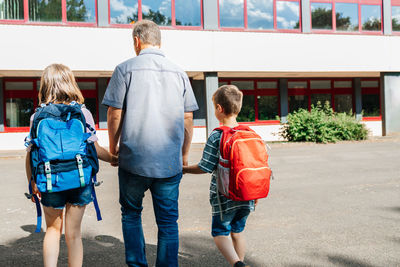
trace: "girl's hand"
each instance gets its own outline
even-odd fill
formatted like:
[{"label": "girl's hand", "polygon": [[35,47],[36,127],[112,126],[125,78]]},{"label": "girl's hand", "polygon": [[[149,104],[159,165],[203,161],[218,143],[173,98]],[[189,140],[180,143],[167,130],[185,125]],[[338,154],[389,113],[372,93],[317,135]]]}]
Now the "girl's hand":
[{"label": "girl's hand", "polygon": [[117,167],[118,165],[118,156],[116,155],[111,155],[111,160],[110,162],[111,166]]},{"label": "girl's hand", "polygon": [[[32,180],[31,179],[32,195],[35,195],[38,197],[38,198],[40,202],[41,196],[41,194],[37,187],[36,183]],[[32,196],[31,201],[35,203],[35,198]]]}]

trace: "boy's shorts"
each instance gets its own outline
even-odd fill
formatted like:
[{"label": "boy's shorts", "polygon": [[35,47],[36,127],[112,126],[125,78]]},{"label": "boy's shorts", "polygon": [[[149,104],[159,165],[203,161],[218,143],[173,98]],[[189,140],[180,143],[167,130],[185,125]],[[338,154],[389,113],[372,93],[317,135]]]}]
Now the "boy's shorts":
[{"label": "boy's shorts", "polygon": [[92,185],[88,185],[82,188],[72,189],[60,192],[45,193],[45,192],[41,193],[41,201],[42,205],[47,207],[51,207],[55,209],[63,209],[67,203],[78,206],[83,206],[89,204],[92,200]]},{"label": "boy's shorts", "polygon": [[220,214],[212,216],[212,231],[211,233],[213,237],[218,236],[222,236],[220,235],[226,236],[230,235],[231,232],[235,233],[239,233],[243,231],[245,227],[246,221],[250,213],[250,209],[239,209],[223,214],[222,222]]}]

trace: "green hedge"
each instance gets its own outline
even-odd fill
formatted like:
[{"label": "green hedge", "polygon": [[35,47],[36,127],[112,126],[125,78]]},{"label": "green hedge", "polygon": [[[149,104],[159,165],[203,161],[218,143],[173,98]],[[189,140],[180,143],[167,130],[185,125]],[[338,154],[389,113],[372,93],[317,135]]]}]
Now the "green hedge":
[{"label": "green hedge", "polygon": [[335,113],[327,101],[323,107],[319,101],[316,106],[312,106],[311,111],[301,109],[288,115],[288,122],[284,125],[279,134],[279,135],[289,141],[301,142],[301,141],[322,143],[333,142],[344,140],[367,140],[368,132],[365,125],[359,122],[352,116],[345,113]]}]

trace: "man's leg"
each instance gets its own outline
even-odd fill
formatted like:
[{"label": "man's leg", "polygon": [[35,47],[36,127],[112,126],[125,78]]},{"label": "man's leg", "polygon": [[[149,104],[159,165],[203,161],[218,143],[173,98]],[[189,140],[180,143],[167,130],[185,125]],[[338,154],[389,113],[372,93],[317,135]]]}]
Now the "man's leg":
[{"label": "man's leg", "polygon": [[178,259],[179,239],[178,226],[177,221],[179,216],[178,211],[179,183],[182,177],[182,173],[172,178],[154,179],[150,189],[152,193],[154,211],[158,227],[158,237],[157,256],[156,267],[162,267],[166,266],[170,267],[174,267],[178,266]]},{"label": "man's leg", "polygon": [[150,180],[144,177],[136,176],[119,168],[119,178],[120,200],[122,215],[122,227],[125,246],[126,265],[133,267],[142,266],[148,266],[145,251],[145,243],[141,220],[142,204],[144,193],[149,187]]}]

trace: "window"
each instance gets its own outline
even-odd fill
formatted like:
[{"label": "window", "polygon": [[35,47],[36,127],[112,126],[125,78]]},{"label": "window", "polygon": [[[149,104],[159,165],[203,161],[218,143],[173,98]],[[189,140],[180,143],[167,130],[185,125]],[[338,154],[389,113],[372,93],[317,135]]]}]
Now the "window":
[{"label": "window", "polygon": [[23,20],[24,18],[24,1],[22,0],[0,0],[0,20]]},{"label": "window", "polygon": [[16,131],[20,130],[27,131],[29,130],[30,122],[30,116],[34,113],[34,109],[37,105],[37,92],[36,87],[37,79],[6,79],[4,82],[4,86],[5,124],[5,129],[7,130]]},{"label": "window", "polygon": [[[30,124],[30,118],[38,104],[38,93],[40,86],[40,78],[33,78],[31,79],[4,79],[4,100],[5,112],[4,116],[5,122],[5,131],[28,131]],[[90,110],[93,116],[96,126],[98,126],[98,100],[97,79],[81,79],[77,78],[77,83],[85,99],[85,107]]]},{"label": "window", "polygon": [[267,121],[275,123],[280,120],[279,115],[279,97],[278,82],[277,80],[263,79],[258,80],[250,79],[220,79],[219,86],[227,84],[235,85],[244,93],[242,108],[237,118],[238,122],[260,122]]},{"label": "window", "polygon": [[336,30],[339,31],[358,31],[359,29],[358,16],[358,4],[356,3],[335,3],[336,23]]},{"label": "window", "polygon": [[248,27],[250,29],[256,29],[260,30],[265,29],[274,29],[274,15],[273,11],[274,7],[274,0],[247,0],[247,5]]},{"label": "window", "polygon": [[379,79],[362,79],[361,81],[362,97],[362,105],[363,117],[379,117],[381,116],[380,107],[380,96]]},{"label": "window", "polygon": [[244,26],[244,1],[246,0],[219,0],[220,27],[235,28],[243,28]]},{"label": "window", "polygon": [[311,9],[312,25],[312,29],[326,29],[331,30],[332,28],[332,4],[330,3],[311,3]]},{"label": "window", "polygon": [[400,32],[400,0],[395,6],[393,3],[395,2],[392,2],[392,29],[394,31]]},{"label": "window", "polygon": [[46,23],[59,23],[75,25],[79,25],[94,26],[97,20],[96,0],[17,0],[0,0],[0,20],[19,20],[22,22],[31,22],[35,23],[39,22]]},{"label": "window", "polygon": [[299,108],[303,109],[310,110],[312,105],[316,106],[319,101],[323,105],[328,102],[335,112],[341,112],[352,113],[353,109],[353,96],[354,92],[353,87],[353,83],[351,79],[311,79],[307,80],[288,80],[289,112],[297,111]]},{"label": "window", "polygon": [[200,29],[202,25],[202,0],[139,0],[110,0],[110,24],[114,24],[127,25],[145,19],[151,20],[161,26],[183,27],[187,29],[192,27],[195,29]]},{"label": "window", "polygon": [[293,30],[300,31],[300,4],[299,0],[219,0],[219,23],[221,28],[236,28],[258,30]]},{"label": "window", "polygon": [[277,28],[280,29],[300,29],[300,2],[284,1],[276,1],[276,5],[277,15],[276,14]]},{"label": "window", "polygon": [[382,26],[381,19],[381,6],[379,5],[361,5],[361,16],[362,30],[365,31],[381,31],[381,24]]}]

